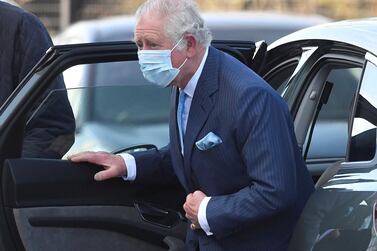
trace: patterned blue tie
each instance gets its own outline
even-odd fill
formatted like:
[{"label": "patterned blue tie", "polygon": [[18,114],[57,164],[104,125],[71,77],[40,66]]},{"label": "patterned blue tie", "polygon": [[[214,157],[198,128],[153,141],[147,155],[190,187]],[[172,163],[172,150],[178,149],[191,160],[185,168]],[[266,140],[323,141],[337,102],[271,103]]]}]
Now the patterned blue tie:
[{"label": "patterned blue tie", "polygon": [[183,139],[185,132],[185,125],[183,117],[184,111],[184,106],[186,98],[187,95],[186,95],[184,91],[181,90],[179,96],[179,100],[177,112],[177,120],[179,132],[181,148],[183,154],[183,148],[184,144],[183,143]]}]

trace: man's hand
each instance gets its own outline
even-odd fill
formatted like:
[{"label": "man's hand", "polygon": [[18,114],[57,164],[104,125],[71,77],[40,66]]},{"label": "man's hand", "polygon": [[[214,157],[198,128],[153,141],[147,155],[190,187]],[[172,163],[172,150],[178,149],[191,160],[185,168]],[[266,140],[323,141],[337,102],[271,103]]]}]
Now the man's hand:
[{"label": "man's hand", "polygon": [[89,152],[84,152],[68,156],[68,159],[73,162],[87,162],[99,165],[102,165],[105,170],[99,172],[95,174],[94,179],[97,181],[101,181],[112,178],[126,176],[127,174],[127,168],[124,161],[122,157],[120,156],[105,152],[91,152],[87,151]]},{"label": "man's hand", "polygon": [[206,196],[203,192],[199,191],[196,191],[193,193],[188,194],[186,198],[186,202],[184,203],[183,208],[185,210],[186,214],[186,218],[190,220],[192,224],[191,225],[191,229],[200,228],[200,226],[198,220],[198,213],[200,204],[202,201]]}]

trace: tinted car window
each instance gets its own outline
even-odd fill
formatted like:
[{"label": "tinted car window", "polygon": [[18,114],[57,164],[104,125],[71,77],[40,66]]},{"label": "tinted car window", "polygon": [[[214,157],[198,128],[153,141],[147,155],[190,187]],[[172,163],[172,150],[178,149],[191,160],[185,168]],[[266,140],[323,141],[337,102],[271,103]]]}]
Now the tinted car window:
[{"label": "tinted car window", "polygon": [[342,159],[346,158],[347,145],[348,141],[349,120],[352,109],[353,102],[361,75],[362,69],[357,67],[351,68],[348,67],[342,68],[335,67],[330,71],[326,80],[332,88],[329,94],[327,102],[316,109],[320,109],[316,120],[312,122],[311,127],[313,131],[310,139],[311,130],[308,131],[307,138],[306,147],[309,147],[307,157],[307,159],[327,158]]},{"label": "tinted car window", "polygon": [[289,104],[290,102],[289,97],[285,94],[291,90],[297,87],[293,80],[295,77],[301,70],[308,60],[313,54],[317,49],[317,47],[308,47],[306,48],[301,48],[302,53],[300,54],[289,56],[277,67],[272,70],[270,75],[266,76],[266,80],[278,91]]},{"label": "tinted car window", "polygon": [[372,63],[367,63],[363,79],[358,97],[356,113],[353,122],[352,134],[349,157],[349,161],[365,161],[373,159],[376,149],[376,137],[377,115],[377,92],[375,83],[377,78],[377,69]]},{"label": "tinted car window", "polygon": [[[170,98],[170,88],[157,88],[148,84],[142,75],[138,62],[133,61],[117,62],[95,64],[92,65],[95,73],[91,82],[91,86],[101,86],[103,87],[94,89],[92,98],[96,101],[93,104],[93,119],[99,122],[109,123],[131,123],[135,124],[142,123],[166,123],[168,120],[168,110]],[[107,85],[114,85],[110,88],[102,88]]]},{"label": "tinted car window", "polygon": [[38,114],[38,110],[43,110],[44,104],[47,104],[57,96],[67,94],[75,116],[76,127],[74,144],[69,150],[67,154],[90,150],[95,151],[115,151],[127,147],[142,144],[153,144],[159,147],[165,146],[169,142],[168,131],[168,123],[170,96],[171,88],[158,88],[150,84],[144,79],[136,61],[116,62],[96,64],[89,64],[74,66],[66,70],[63,74],[67,90],[54,90],[40,105],[38,109],[29,122],[30,124]]},{"label": "tinted car window", "polygon": [[267,80],[269,84],[275,88],[277,88],[276,91],[281,95],[282,95],[285,89],[290,78],[295,70],[297,66],[298,62],[297,62],[285,67],[284,66],[281,70],[280,68],[279,71]]},{"label": "tinted car window", "polygon": [[98,85],[109,85],[107,84],[114,85],[114,84],[121,85],[136,85],[140,83],[144,83],[146,82],[142,75],[138,62],[134,61],[127,61],[125,62],[121,62],[101,63],[92,65],[93,73],[91,84]]},{"label": "tinted car window", "polygon": [[148,123],[148,124],[159,123],[166,123],[168,120],[168,116],[170,97],[170,93],[169,89],[156,88],[156,87],[148,85],[137,85],[133,86],[121,86],[101,87],[93,88],[92,90],[93,105],[92,112],[93,114],[92,119],[98,122],[104,123],[129,124],[135,124],[133,125]]}]

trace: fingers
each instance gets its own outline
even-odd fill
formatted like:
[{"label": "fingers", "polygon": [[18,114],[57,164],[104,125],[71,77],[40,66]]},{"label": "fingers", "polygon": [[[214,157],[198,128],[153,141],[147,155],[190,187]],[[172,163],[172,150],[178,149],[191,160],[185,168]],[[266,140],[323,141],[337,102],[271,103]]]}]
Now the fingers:
[{"label": "fingers", "polygon": [[69,156],[68,155],[68,160],[72,161],[73,162],[87,162],[99,165],[101,165],[105,166],[110,165],[115,161],[116,161],[119,156],[111,154],[112,153],[103,152],[99,152],[85,151],[87,152],[83,152]]},{"label": "fingers", "polygon": [[192,198],[193,194],[191,193],[189,193],[186,197],[186,203],[188,201]]},{"label": "fingers", "polygon": [[195,218],[193,214],[189,208],[188,209],[187,205],[185,206],[184,204],[185,216],[185,217],[191,221],[192,222],[193,222]]},{"label": "fingers", "polygon": [[185,211],[186,213],[189,209],[189,204],[192,197],[192,193],[190,193],[186,196],[186,200],[183,206],[183,208]]},{"label": "fingers", "polygon": [[89,162],[95,164],[103,164],[98,162],[100,162],[100,158],[98,158],[98,155],[102,153],[87,151],[85,152],[83,152],[69,156],[68,155],[68,160],[72,161],[73,162]]},{"label": "fingers", "polygon": [[188,203],[188,202],[192,196],[192,193],[191,193],[186,196],[186,200],[184,204],[183,203],[183,208],[186,214],[185,215],[186,218],[190,218],[189,217],[188,213],[190,209]]},{"label": "fingers", "polygon": [[186,217],[187,217],[187,213],[189,209],[187,202],[186,202],[183,204],[183,208],[186,213]]},{"label": "fingers", "polygon": [[81,153],[69,156],[68,159],[73,162],[87,162],[95,164],[100,165],[106,170],[98,172],[94,177],[95,180],[100,181],[105,180],[116,177],[127,176],[127,168],[123,159],[121,156],[115,155],[109,153],[103,152],[83,152]]},{"label": "fingers", "polygon": [[184,208],[186,218],[190,220],[193,224],[197,224],[198,220],[198,214],[200,205],[203,200],[206,196],[202,191],[201,191],[198,190],[194,192],[187,195],[185,203],[183,205],[183,210]]},{"label": "fingers", "polygon": [[118,174],[115,168],[109,168],[109,169],[101,171],[95,174],[94,179],[97,181],[101,181],[116,177],[118,177]]},{"label": "fingers", "polygon": [[199,196],[204,195],[204,193],[198,190],[194,192],[193,195],[195,197]]},{"label": "fingers", "polygon": [[[185,212],[185,217],[191,222],[190,227],[193,230],[201,228],[196,215],[190,207],[186,200],[186,203],[184,203],[183,207],[186,213]],[[190,194],[186,197],[189,198],[193,197],[192,196],[192,194]]]},{"label": "fingers", "polygon": [[183,206],[183,208],[186,214],[185,213],[186,218],[192,221],[196,218],[195,217],[193,211],[193,194],[191,193],[186,196],[186,200]]}]

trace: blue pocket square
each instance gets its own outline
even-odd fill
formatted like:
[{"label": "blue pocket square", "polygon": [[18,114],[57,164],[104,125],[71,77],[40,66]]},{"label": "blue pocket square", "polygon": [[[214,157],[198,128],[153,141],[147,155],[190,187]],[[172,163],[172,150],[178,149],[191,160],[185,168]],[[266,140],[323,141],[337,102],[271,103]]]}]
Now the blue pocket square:
[{"label": "blue pocket square", "polygon": [[222,142],[221,138],[212,132],[209,132],[207,135],[195,143],[198,149],[202,151],[204,151],[214,147],[217,145],[221,144]]}]

